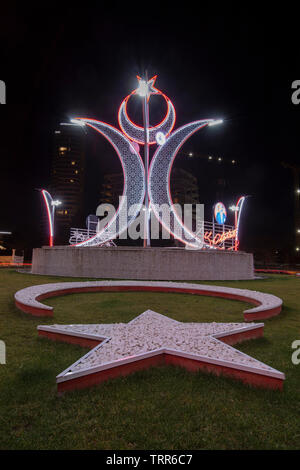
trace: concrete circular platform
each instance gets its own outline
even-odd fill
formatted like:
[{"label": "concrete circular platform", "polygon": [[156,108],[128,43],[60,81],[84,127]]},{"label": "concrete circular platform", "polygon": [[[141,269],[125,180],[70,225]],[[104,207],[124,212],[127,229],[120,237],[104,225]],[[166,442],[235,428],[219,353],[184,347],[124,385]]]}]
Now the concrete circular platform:
[{"label": "concrete circular platform", "polygon": [[237,280],[254,279],[253,255],[249,253],[220,250],[190,250],[183,248],[169,248],[153,247],[149,248],[135,247],[86,247],[56,246],[37,248],[33,250],[32,273],[37,274],[79,277],[121,279],[150,280]]}]

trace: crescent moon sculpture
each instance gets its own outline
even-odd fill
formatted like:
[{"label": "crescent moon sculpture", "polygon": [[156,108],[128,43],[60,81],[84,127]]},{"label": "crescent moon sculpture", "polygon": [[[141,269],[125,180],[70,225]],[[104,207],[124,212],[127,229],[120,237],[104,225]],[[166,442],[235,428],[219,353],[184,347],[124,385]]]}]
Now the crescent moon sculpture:
[{"label": "crescent moon sculpture", "polygon": [[[173,203],[170,191],[170,176],[173,163],[179,150],[185,141],[194,133],[200,129],[205,127],[215,120],[210,119],[193,122],[183,126],[175,131],[169,136],[164,144],[157,149],[153,157],[149,170],[148,192],[152,210],[164,228],[172,234],[173,236],[192,248],[199,249],[205,247],[212,248],[203,241],[203,236],[199,237],[189,230],[178,216],[173,207]],[[170,219],[165,221],[162,217],[159,209],[162,205],[166,205],[170,206]],[[182,236],[178,236],[179,228]]]},{"label": "crescent moon sculpture", "polygon": [[[146,81],[137,75],[139,86],[134,90],[122,101],[118,114],[119,125],[123,133],[107,123],[92,119],[78,118],[70,120],[78,124],[87,125],[103,135],[116,150],[122,165],[124,180],[123,196],[116,213],[104,228],[91,238],[77,243],[72,246],[97,246],[116,238],[123,233],[136,218],[143,207],[144,199],[146,204],[145,215],[147,230],[147,242],[150,247],[149,226],[149,202],[154,213],[164,228],[187,246],[198,249],[205,247],[212,249],[217,248],[205,242],[202,225],[197,233],[192,232],[178,215],[174,207],[170,191],[170,176],[173,163],[176,156],[183,143],[196,131],[206,126],[219,124],[222,120],[209,119],[192,122],[178,129],[172,133],[176,118],[175,109],[170,99],[163,93],[154,87],[156,76]],[[167,112],[165,118],[158,125],[149,127],[149,116],[148,101],[152,94],[161,95],[167,103]],[[129,119],[127,112],[127,105],[130,98],[136,94],[144,98],[144,127],[138,126]],[[158,147],[153,157],[149,168],[149,152],[148,145],[157,143]],[[169,220],[160,217],[160,208],[163,204],[168,206]],[[140,155],[138,143],[144,145],[145,167]],[[130,210],[128,215],[128,206]]]},{"label": "crescent moon sculpture", "polygon": [[[165,137],[169,135],[175,125],[176,115],[175,109],[172,102],[166,95],[153,86],[157,77],[155,75],[148,83],[150,88],[149,95],[152,94],[161,95],[165,99],[167,106],[167,111],[163,120],[155,126],[149,127],[148,131],[149,135],[148,144],[156,144],[157,142],[156,135],[161,132]],[[138,94],[138,89],[136,89],[121,102],[118,114],[118,119],[120,127],[125,135],[130,139],[140,144],[144,144],[144,128],[137,125],[130,120],[127,113],[127,105],[129,100],[133,95]],[[137,78],[141,81],[140,77]]]},{"label": "crescent moon sculpture", "polygon": [[[109,222],[105,228],[92,237],[72,246],[97,246],[115,238],[125,231],[130,224],[135,220],[142,207],[145,195],[145,171],[142,159],[140,155],[124,134],[112,126],[103,122],[94,119],[76,118],[74,121],[82,122],[94,129],[105,137],[109,141],[116,151],[121,162],[123,171],[124,181],[123,195],[121,202],[115,215]],[[128,215],[127,207],[132,207],[135,209]]]}]

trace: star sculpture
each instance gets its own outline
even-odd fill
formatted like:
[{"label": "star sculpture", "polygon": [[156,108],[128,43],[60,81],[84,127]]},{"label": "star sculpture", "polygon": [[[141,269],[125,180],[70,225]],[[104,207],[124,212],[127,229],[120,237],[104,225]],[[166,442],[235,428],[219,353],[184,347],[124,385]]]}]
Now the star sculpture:
[{"label": "star sculpture", "polygon": [[54,339],[71,340],[80,344],[81,340],[95,341],[96,346],[89,352],[56,377],[58,383],[64,391],[64,383],[72,381],[77,385],[81,380],[85,384],[90,384],[85,380],[89,377],[97,376],[99,380],[92,380],[91,384],[106,380],[108,370],[114,370],[114,376],[123,375],[122,368],[131,366],[132,370],[136,370],[133,363],[138,363],[164,355],[177,360],[168,361],[175,364],[180,360],[180,365],[187,366],[181,361],[192,361],[194,365],[205,364],[212,372],[221,367],[223,374],[226,368],[236,372],[231,375],[245,374],[254,374],[274,381],[279,380],[281,384],[284,379],[284,374],[261,362],[237,350],[224,342],[233,343],[245,338],[261,336],[264,323],[183,323],[152,311],[148,310],[127,323],[106,324],[64,325],[38,326],[39,334]]},{"label": "star sculpture", "polygon": [[150,96],[153,94],[158,94],[159,92],[154,86],[157,76],[158,75],[153,76],[152,78],[147,81],[143,79],[138,75],[137,74],[138,83],[138,87],[135,92],[141,96],[147,96],[147,101],[149,101]]}]

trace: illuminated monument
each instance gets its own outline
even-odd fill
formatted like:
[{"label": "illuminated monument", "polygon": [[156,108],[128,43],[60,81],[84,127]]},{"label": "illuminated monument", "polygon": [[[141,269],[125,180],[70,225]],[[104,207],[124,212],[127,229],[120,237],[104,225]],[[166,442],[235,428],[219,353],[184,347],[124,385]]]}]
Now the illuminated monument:
[{"label": "illuminated monument", "polygon": [[[217,223],[204,222],[193,232],[183,221],[174,207],[170,190],[170,178],[172,166],[178,152],[186,140],[200,129],[222,123],[221,119],[208,119],[193,121],[173,131],[176,118],[175,109],[170,99],[155,86],[156,77],[145,81],[138,76],[138,87],[129,94],[121,103],[118,114],[120,130],[102,121],[79,117],[71,121],[81,126],[88,126],[103,135],[115,149],[121,162],[124,179],[123,193],[118,209],[115,214],[105,226],[91,236],[83,236],[69,247],[58,247],[35,249],[33,259],[33,273],[65,275],[147,279],[248,279],[253,277],[253,262],[252,255],[238,251],[238,237],[240,216],[244,200],[244,195],[239,199],[235,207],[235,227],[225,226],[225,214],[216,219]],[[123,234],[143,211],[144,215],[144,247],[121,247],[107,248],[107,243]],[[150,248],[150,216],[152,212],[166,230],[175,238],[181,240],[185,249]],[[154,126],[149,126],[149,102],[151,95],[159,95],[165,100],[167,107],[166,115],[160,123]],[[128,116],[127,107],[129,100],[133,95],[139,95],[143,101],[143,127],[136,125]],[[168,206],[169,218],[163,218],[159,208]],[[157,146],[151,161],[149,162],[149,145]],[[140,145],[144,145],[144,163],[139,152]]]}]

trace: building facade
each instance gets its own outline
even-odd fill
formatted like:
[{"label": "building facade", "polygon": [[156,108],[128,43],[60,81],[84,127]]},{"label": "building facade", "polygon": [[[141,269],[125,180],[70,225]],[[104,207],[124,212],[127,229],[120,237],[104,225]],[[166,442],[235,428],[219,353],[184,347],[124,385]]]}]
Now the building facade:
[{"label": "building facade", "polygon": [[56,244],[61,243],[63,244],[68,243],[70,228],[73,226],[79,226],[83,225],[84,219],[83,207],[84,201],[84,192],[86,157],[86,132],[83,127],[70,123],[60,123],[59,128],[54,131],[54,144],[50,184],[50,192],[54,198],[61,200],[61,205],[56,208],[55,215],[55,234]]}]

